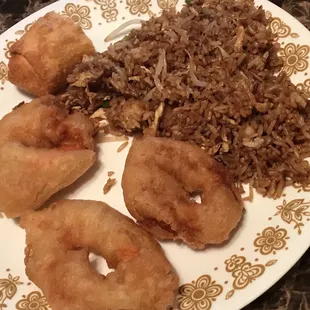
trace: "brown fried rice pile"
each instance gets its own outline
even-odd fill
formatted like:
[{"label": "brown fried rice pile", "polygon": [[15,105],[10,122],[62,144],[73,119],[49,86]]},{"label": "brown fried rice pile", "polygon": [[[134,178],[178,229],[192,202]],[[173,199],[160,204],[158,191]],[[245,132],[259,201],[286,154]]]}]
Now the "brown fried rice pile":
[{"label": "brown fried rice pile", "polygon": [[104,107],[110,124],[115,129],[130,134],[152,127],[157,135],[196,143],[230,169],[237,183],[250,183],[257,191],[265,196],[276,198],[281,196],[284,186],[297,182],[308,186],[310,166],[305,158],[309,156],[310,144],[310,105],[306,95],[297,90],[283,71],[283,60],[277,56],[279,46],[269,28],[271,20],[266,18],[264,10],[260,7],[256,8],[252,0],[194,0],[190,5],[184,7],[178,14],[174,10],[166,11],[161,16],[142,23],[141,29],[132,31],[122,40],[110,46],[108,50],[93,57],[85,57],[83,61],[68,79],[70,85],[66,93],[60,97],[61,103],[70,109],[79,109],[87,114],[91,114],[100,107]]}]

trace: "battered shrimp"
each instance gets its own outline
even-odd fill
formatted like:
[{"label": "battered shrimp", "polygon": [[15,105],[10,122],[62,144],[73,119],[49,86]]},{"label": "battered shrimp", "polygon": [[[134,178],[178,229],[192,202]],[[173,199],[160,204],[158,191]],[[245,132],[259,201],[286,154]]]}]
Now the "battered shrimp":
[{"label": "battered shrimp", "polygon": [[[173,303],[175,292],[178,286],[178,278],[159,245],[148,233],[138,226],[130,219],[102,202],[75,200],[64,200],[54,204],[47,209],[37,212],[32,211],[22,216],[20,224],[26,231],[26,272],[30,280],[40,287],[53,310],[83,310],[87,309],[96,310],[167,310]],[[105,258],[109,267],[116,270],[105,275],[98,275],[90,266],[88,257],[90,250]]]},{"label": "battered shrimp", "polygon": [[[190,247],[196,249],[202,249],[208,244],[220,244],[229,238],[231,232],[237,225],[241,218],[243,211],[243,205],[240,195],[234,187],[233,180],[226,168],[212,158],[198,147],[189,143],[162,138],[146,137],[144,138],[135,138],[127,158],[122,180],[122,184],[125,202],[129,211],[139,224],[159,239],[183,240]],[[192,199],[195,194],[201,195],[201,204]]]},{"label": "battered shrimp", "polygon": [[88,170],[95,161],[94,142],[93,138],[94,132],[94,126],[86,117],[81,114],[68,115],[66,110],[54,106],[54,96],[48,96],[33,100],[29,104],[24,104],[5,116],[0,121],[0,209],[8,217],[18,217],[27,210],[39,208],[49,198],[61,189],[71,184]]}]

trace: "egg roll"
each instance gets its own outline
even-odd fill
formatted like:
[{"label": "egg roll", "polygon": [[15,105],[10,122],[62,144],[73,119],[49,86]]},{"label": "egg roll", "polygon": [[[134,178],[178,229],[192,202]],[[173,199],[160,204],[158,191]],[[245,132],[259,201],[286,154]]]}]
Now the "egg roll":
[{"label": "egg roll", "polygon": [[49,94],[56,94],[64,89],[67,83],[66,78],[73,70],[75,65],[81,61],[84,55],[91,55],[95,54],[95,49],[90,39],[84,33],[82,29],[69,18],[58,14],[54,12],[50,12],[36,21],[30,29],[16,42],[10,48],[11,57],[8,65],[9,69],[8,76],[9,81],[14,84],[19,88],[30,94],[38,97]]}]

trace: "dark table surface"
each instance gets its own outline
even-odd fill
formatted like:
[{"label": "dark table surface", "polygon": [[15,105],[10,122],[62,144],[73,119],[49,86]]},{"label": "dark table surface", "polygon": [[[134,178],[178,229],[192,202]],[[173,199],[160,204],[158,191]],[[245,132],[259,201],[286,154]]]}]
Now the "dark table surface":
[{"label": "dark table surface", "polygon": [[[310,310],[310,248],[296,265],[277,283],[264,294],[242,310]],[[13,25],[22,19],[36,11],[56,1],[57,0],[0,0],[0,34]],[[310,0],[306,1],[292,0],[271,0],[275,3],[280,6],[295,17],[310,30]]]}]

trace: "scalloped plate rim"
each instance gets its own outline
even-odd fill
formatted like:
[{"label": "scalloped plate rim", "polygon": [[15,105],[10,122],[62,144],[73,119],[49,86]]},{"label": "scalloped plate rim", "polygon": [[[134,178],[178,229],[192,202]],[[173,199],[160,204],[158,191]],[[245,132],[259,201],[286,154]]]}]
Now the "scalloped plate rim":
[{"label": "scalloped plate rim", "polygon": [[[291,250],[286,252],[286,255],[270,255],[265,257],[260,255],[260,257],[265,258],[264,262],[271,259],[278,259],[277,264],[265,270],[270,272],[267,274],[269,275],[264,274],[252,283],[256,283],[253,289],[249,287],[247,291],[239,291],[229,301],[223,302],[218,306],[214,305],[211,309],[215,310],[218,309],[223,310],[223,306],[226,310],[239,309],[247,305],[266,291],[288,272],[296,263],[308,249],[310,245],[310,238],[307,238],[310,233],[310,228],[308,223],[308,227],[304,226],[305,233],[301,236],[295,236],[290,239],[295,245],[290,246]],[[307,35],[309,43],[310,33],[306,27],[288,13],[274,4],[266,0],[258,0],[255,4],[266,6],[273,12],[279,12],[278,16],[288,24],[291,28],[298,28],[302,34],[298,41],[307,42],[304,38]],[[21,29],[28,23],[40,17],[44,14],[52,10],[58,10],[66,5],[64,4],[71,2],[65,0],[61,0],[45,7],[22,20],[4,32],[0,37],[0,43],[3,43],[3,38],[9,37],[11,35],[16,31]],[[230,288],[222,283],[224,280],[215,272],[211,272],[210,267],[209,270],[212,275],[212,280],[215,280],[223,285],[224,291],[218,299],[222,299]],[[292,226],[282,222],[277,218],[268,224],[272,226],[280,225],[293,233],[298,233],[293,229],[292,231]],[[99,5],[88,1],[77,0],[79,1],[72,1],[74,3],[83,3],[86,5],[98,6]],[[253,260],[257,254],[251,253],[254,257],[250,257],[250,251],[246,258],[251,258],[251,262],[255,264]],[[246,255],[247,251],[242,253],[237,249],[238,255]],[[305,193],[303,196],[310,200],[310,194]],[[176,246],[171,244],[171,248],[175,251]],[[102,195],[100,200],[108,201]],[[166,250],[168,246],[163,243],[164,250]],[[247,206],[247,210],[253,207],[252,205]],[[194,280],[199,277],[194,276],[191,280]],[[188,278],[185,283],[189,283],[191,282]],[[0,270],[0,279],[2,275],[2,270]],[[152,4],[156,2],[155,0],[151,0]],[[0,114],[3,114],[0,106]],[[234,243],[236,240],[238,236],[234,238]],[[223,258],[229,258],[228,256],[224,256]],[[0,234],[1,232],[1,223],[0,225]],[[262,199],[258,198],[259,202]],[[181,248],[182,252],[185,249]],[[0,93],[0,100],[1,98],[1,91]],[[181,2],[184,0],[178,0]],[[289,259],[285,259],[286,256]],[[272,275],[269,274],[272,271]],[[298,238],[297,243],[296,238]]]}]

